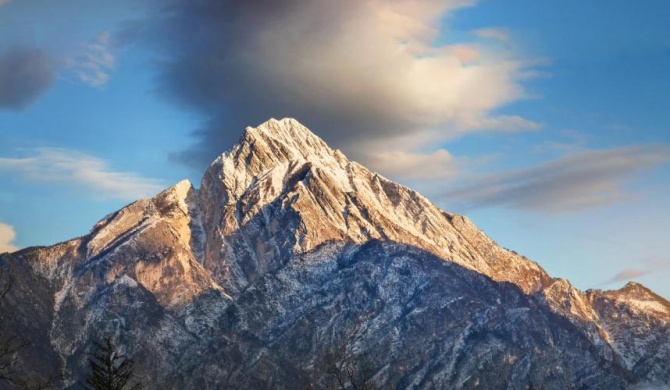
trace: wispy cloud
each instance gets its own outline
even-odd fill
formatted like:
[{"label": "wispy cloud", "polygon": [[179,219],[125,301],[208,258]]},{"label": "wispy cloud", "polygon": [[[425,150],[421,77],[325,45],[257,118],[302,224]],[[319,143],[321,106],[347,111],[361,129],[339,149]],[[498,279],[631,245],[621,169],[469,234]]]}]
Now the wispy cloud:
[{"label": "wispy cloud", "polygon": [[0,222],[0,253],[9,252],[13,252],[20,249],[14,245],[13,242],[15,240],[16,236],[14,229],[11,225]]},{"label": "wispy cloud", "polygon": [[489,116],[478,117],[472,117],[464,120],[463,124],[467,130],[491,130],[501,132],[512,132],[536,130],[542,129],[542,124],[524,118],[516,115],[504,116],[488,117]]},{"label": "wispy cloud", "polygon": [[26,108],[45,92],[52,83],[54,77],[52,68],[48,58],[42,51],[34,47],[22,46],[16,46],[6,50],[0,49],[0,110],[5,109],[18,111]]},{"label": "wispy cloud", "polygon": [[623,188],[633,174],[670,160],[670,149],[666,147],[626,147],[620,148],[576,153],[530,168],[481,177],[460,188],[443,194],[443,199],[463,203],[465,207],[477,208],[495,206],[549,212],[560,212],[576,210],[628,199],[633,196]]},{"label": "wispy cloud", "polygon": [[209,118],[194,135],[194,145],[175,155],[180,160],[200,168],[236,140],[244,127],[261,123],[271,117],[295,117],[336,147],[343,149],[353,158],[381,171],[392,172],[399,170],[373,154],[385,140],[411,135],[422,140],[428,132],[432,135],[429,143],[407,145],[397,142],[390,153],[404,156],[426,154],[426,158],[440,154],[434,146],[467,133],[483,131],[516,131],[539,128],[537,122],[516,116],[500,117],[494,111],[502,106],[527,96],[521,84],[532,64],[510,52],[502,53],[482,47],[475,41],[443,46],[437,43],[443,34],[442,20],[456,9],[470,5],[472,1],[450,0],[421,1],[351,0],[244,1],[176,0],[165,10],[159,11],[127,31],[158,50],[162,95]]},{"label": "wispy cloud", "polygon": [[93,41],[83,45],[80,52],[74,57],[67,61],[67,67],[74,71],[75,75],[80,81],[97,88],[105,86],[110,78],[110,73],[115,69],[116,59],[111,49],[111,35],[107,32],[99,33]]},{"label": "wispy cloud", "polygon": [[369,162],[378,170],[396,180],[439,180],[449,178],[455,174],[456,165],[454,161],[454,157],[447,151],[442,148],[432,153],[417,153],[402,151],[397,151],[371,152],[369,156]]},{"label": "wispy cloud", "polygon": [[651,273],[651,270],[633,269],[625,269],[614,276],[605,283],[606,284],[614,283],[615,282],[626,281],[638,278],[646,275]]},{"label": "wispy cloud", "polygon": [[565,129],[560,131],[557,137],[549,141],[543,142],[538,144],[533,147],[533,151],[536,153],[551,153],[572,154],[586,151],[588,150],[587,146],[592,138],[586,133],[570,129]]},{"label": "wispy cloud", "polygon": [[500,42],[505,44],[509,43],[510,39],[509,31],[505,29],[499,28],[484,28],[482,29],[474,30],[474,34],[482,38],[496,40]]},{"label": "wispy cloud", "polygon": [[37,183],[51,183],[66,186],[73,186],[87,191],[96,197],[130,200],[154,195],[165,187],[156,179],[145,178],[129,172],[118,172],[111,170],[105,161],[93,156],[72,150],[51,148],[40,148],[30,151],[29,157],[14,158],[0,157],[0,174],[5,173],[20,175],[19,177],[24,180]]}]

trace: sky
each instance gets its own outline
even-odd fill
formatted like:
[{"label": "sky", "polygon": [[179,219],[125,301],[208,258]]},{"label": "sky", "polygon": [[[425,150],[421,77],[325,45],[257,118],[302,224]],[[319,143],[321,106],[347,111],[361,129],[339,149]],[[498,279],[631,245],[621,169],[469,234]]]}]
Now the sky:
[{"label": "sky", "polygon": [[208,163],[235,143],[244,129],[274,118],[295,117],[335,148],[379,173],[422,192],[444,210],[467,215],[495,241],[536,261],[555,277],[567,278],[580,289],[617,289],[630,280],[640,282],[670,299],[670,147],[670,3],[664,0],[631,1],[439,0],[116,0],[0,0],[0,252],[38,245],[48,245],[86,234],[100,218],[139,198],[151,196],[186,177],[197,186]]}]

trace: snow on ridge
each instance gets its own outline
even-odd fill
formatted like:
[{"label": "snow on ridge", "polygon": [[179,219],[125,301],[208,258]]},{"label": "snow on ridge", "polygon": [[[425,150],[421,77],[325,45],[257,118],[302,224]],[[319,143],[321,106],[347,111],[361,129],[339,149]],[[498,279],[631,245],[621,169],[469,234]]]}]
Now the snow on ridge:
[{"label": "snow on ridge", "polygon": [[661,313],[666,314],[670,314],[670,310],[665,306],[659,302],[656,301],[625,298],[621,300],[628,304],[644,311],[652,311]]}]

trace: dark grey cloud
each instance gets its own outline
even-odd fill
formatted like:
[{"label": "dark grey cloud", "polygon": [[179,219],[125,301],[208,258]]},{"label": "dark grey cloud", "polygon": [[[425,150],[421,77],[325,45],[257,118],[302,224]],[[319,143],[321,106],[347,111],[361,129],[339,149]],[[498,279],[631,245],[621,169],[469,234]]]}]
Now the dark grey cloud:
[{"label": "dark grey cloud", "polygon": [[[495,53],[483,53],[474,45],[434,46],[442,16],[470,2],[459,0],[390,1],[374,0],[246,0],[175,0],[163,6],[149,18],[127,28],[122,34],[126,41],[130,36],[156,49],[159,69],[159,94],[203,116],[203,126],[193,131],[194,145],[174,155],[178,159],[199,168],[235,142],[244,127],[258,124],[272,117],[295,117],[335,146],[340,147],[357,159],[367,160],[367,152],[382,140],[399,152],[416,149],[426,144],[388,143],[388,139],[412,133],[424,141],[430,133],[432,143],[464,132],[486,129],[512,130],[537,125],[518,117],[490,117],[489,112],[524,95],[517,81],[525,65],[511,58],[501,58]],[[476,87],[486,85],[486,91]]]},{"label": "dark grey cloud", "polygon": [[659,147],[627,147],[604,150],[582,152],[566,156],[535,167],[478,178],[462,187],[448,192],[442,195],[443,201],[458,203],[467,208],[491,207],[495,206],[538,211],[560,212],[577,210],[627,199],[632,195],[625,190],[626,184],[636,173],[670,160],[670,149]]},{"label": "dark grey cloud", "polygon": [[5,51],[0,51],[0,109],[13,110],[21,110],[27,107],[43,94],[53,82],[54,74],[48,58],[39,49],[25,46],[16,46]]}]

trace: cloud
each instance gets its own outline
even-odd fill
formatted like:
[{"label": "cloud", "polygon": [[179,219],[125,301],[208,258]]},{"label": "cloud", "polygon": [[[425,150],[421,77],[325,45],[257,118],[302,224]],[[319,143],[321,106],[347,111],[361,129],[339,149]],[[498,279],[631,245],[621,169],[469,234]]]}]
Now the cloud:
[{"label": "cloud", "polygon": [[564,129],[558,133],[558,137],[551,140],[539,143],[533,146],[533,152],[542,154],[558,152],[562,154],[571,154],[586,151],[588,150],[587,146],[592,137],[589,134],[571,129]]},{"label": "cloud", "polygon": [[670,160],[670,149],[661,147],[626,147],[612,149],[575,153],[535,167],[478,178],[462,187],[443,194],[442,199],[455,202],[462,202],[465,207],[475,208],[497,206],[518,209],[551,212],[571,211],[628,199],[631,195],[624,191],[624,185],[633,174]]},{"label": "cloud", "polygon": [[484,28],[473,31],[475,35],[481,38],[495,40],[506,44],[510,42],[510,37],[509,33],[506,29],[496,28]]},{"label": "cloud", "polygon": [[22,180],[38,183],[53,183],[65,186],[73,186],[87,191],[101,198],[132,200],[143,197],[152,196],[162,190],[164,186],[158,180],[140,177],[133,173],[111,171],[105,161],[93,156],[71,150],[51,148],[40,148],[31,151],[31,156],[20,158],[12,158],[0,157],[0,174],[4,172],[19,175]]},{"label": "cloud", "polygon": [[345,0],[336,2],[327,0],[251,0],[247,1],[173,0],[168,6],[123,31],[125,37],[131,36],[155,49],[160,75],[159,94],[206,117],[201,127],[193,132],[194,144],[173,157],[199,168],[234,143],[245,126],[258,124],[272,117],[294,117],[355,159],[372,165],[373,169],[388,169],[388,165],[374,166],[377,145],[385,140],[410,135],[422,139],[431,134],[431,143],[408,146],[395,142],[396,149],[386,151],[400,154],[435,153],[435,145],[470,132],[495,130],[514,131],[537,128],[537,123],[518,117],[498,117],[492,112],[506,104],[525,97],[521,82],[526,75],[528,63],[507,53],[489,52],[474,43],[465,42],[441,46],[436,42],[448,34],[441,21],[456,9],[469,5],[470,1],[446,0]]},{"label": "cloud", "polygon": [[111,36],[109,32],[104,32],[97,35],[94,41],[84,44],[77,56],[67,61],[67,66],[73,71],[79,80],[91,86],[98,88],[106,85],[110,77],[110,72],[114,70],[116,61],[115,57],[111,50]]},{"label": "cloud", "polygon": [[538,130],[543,126],[539,123],[530,121],[522,117],[514,115],[501,115],[503,116],[491,117],[475,117],[464,119],[463,126],[464,124],[466,130],[493,130],[501,132],[517,132],[521,130]]},{"label": "cloud", "polygon": [[652,272],[649,270],[629,269],[625,269],[614,276],[606,282],[606,284],[634,279],[644,276]]},{"label": "cloud", "polygon": [[19,111],[26,108],[45,92],[53,82],[54,74],[48,59],[38,48],[24,46],[16,46],[5,51],[0,50],[0,109]]},{"label": "cloud", "polygon": [[369,158],[370,163],[380,171],[396,180],[437,180],[449,178],[455,174],[455,165],[453,156],[447,151],[442,148],[432,153],[415,153],[398,150],[389,152],[370,153]]},{"label": "cloud", "polygon": [[19,249],[19,248],[12,244],[16,236],[15,232],[12,226],[4,223],[0,222],[0,253],[9,252],[13,252]]}]

